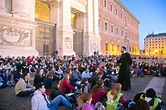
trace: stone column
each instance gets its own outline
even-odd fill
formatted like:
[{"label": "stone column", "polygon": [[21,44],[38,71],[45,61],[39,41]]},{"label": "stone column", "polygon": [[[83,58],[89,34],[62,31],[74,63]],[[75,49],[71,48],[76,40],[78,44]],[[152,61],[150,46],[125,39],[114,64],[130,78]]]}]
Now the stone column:
[{"label": "stone column", "polygon": [[7,9],[5,7],[5,0],[0,0],[0,13],[6,13],[7,11]]},{"label": "stone column", "polygon": [[86,26],[87,31],[86,29],[87,32],[92,34],[93,32],[93,9],[92,0],[87,0],[88,4],[87,2],[87,11],[86,9],[87,13],[87,28]]},{"label": "stone column", "polygon": [[70,2],[72,1],[68,0],[62,0],[60,7],[60,17],[59,22],[60,20],[59,24],[60,22],[59,27],[59,41],[56,42],[59,42],[59,53],[61,56],[64,55],[72,55],[76,53],[73,50],[73,31],[71,27],[71,4]]},{"label": "stone column", "polygon": [[22,1],[18,0],[12,0],[12,13],[14,17],[17,16],[22,17],[29,18],[34,20],[35,16],[35,0],[26,0]]},{"label": "stone column", "polygon": [[99,16],[98,5],[98,1],[93,0],[93,6],[94,4],[93,8],[94,12],[93,10],[94,18],[93,16],[94,23],[93,27],[94,25],[94,32],[96,37],[99,37],[99,31],[98,22]]},{"label": "stone column", "polygon": [[84,51],[83,51],[85,55],[92,55],[94,51],[98,51],[101,52],[101,40],[99,35],[98,24],[98,1],[94,0],[87,0],[88,4],[87,2],[86,11],[86,32],[84,34]]},{"label": "stone column", "polygon": [[98,9],[99,11],[98,6],[98,1],[94,0],[93,1],[93,10],[94,18],[93,16],[94,26],[93,24],[94,28],[94,33],[96,38],[95,38],[96,40],[96,44],[98,47],[97,46],[95,51],[99,51],[100,54],[101,52],[101,39],[99,33],[98,21],[99,17],[99,13]]}]

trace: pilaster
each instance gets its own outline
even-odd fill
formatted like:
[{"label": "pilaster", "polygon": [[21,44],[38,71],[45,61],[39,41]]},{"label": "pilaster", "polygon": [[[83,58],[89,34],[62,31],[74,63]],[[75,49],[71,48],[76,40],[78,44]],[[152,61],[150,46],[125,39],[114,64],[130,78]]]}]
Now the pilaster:
[{"label": "pilaster", "polygon": [[59,21],[60,21],[58,33],[59,35],[59,40],[56,42],[59,42],[59,47],[58,45],[59,49],[58,49],[59,51],[59,55],[72,55],[76,53],[73,50],[73,31],[71,27],[71,4],[70,2],[72,1],[68,0],[63,0],[61,1],[60,10],[60,17]]},{"label": "pilaster", "polygon": [[87,2],[86,13],[84,17],[84,21],[85,27],[84,25],[85,30],[83,40],[84,47],[83,49],[83,53],[86,55],[92,55],[94,51],[99,51],[100,54],[101,52],[101,39],[99,35],[98,26],[98,2],[97,4],[95,0],[87,0],[88,4]]}]

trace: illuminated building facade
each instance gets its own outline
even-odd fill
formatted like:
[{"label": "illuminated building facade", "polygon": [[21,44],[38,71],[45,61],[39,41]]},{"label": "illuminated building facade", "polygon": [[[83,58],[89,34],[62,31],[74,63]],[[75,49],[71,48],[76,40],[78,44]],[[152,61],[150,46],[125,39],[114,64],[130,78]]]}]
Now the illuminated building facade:
[{"label": "illuminated building facade", "polygon": [[151,56],[158,55],[166,55],[166,48],[165,50],[166,44],[166,33],[159,33],[157,34],[150,34],[146,36],[144,40],[145,50],[145,54],[148,55],[153,55]]},{"label": "illuminated building facade", "polygon": [[131,54],[135,54],[135,55],[140,53],[139,34],[139,22],[135,16],[118,0],[98,0],[99,2],[99,27],[101,39],[101,50],[103,54],[107,53],[116,55],[117,54],[121,54],[120,49],[122,45],[127,47],[127,49]]},{"label": "illuminated building facade", "polygon": [[120,50],[119,50],[122,45],[126,46],[131,54],[138,54],[139,50],[139,39],[138,26],[139,22],[123,5],[119,0],[99,0],[97,3],[97,0],[26,0],[22,1],[18,0],[0,0],[0,48],[1,46],[0,53],[3,56],[20,56],[45,55],[50,54],[57,50],[60,56],[65,55],[82,54],[87,55],[91,55],[95,51],[104,54],[107,52],[109,54],[120,54]]},{"label": "illuminated building facade", "polygon": [[56,50],[57,50],[60,56],[64,55],[83,54],[88,55],[93,54],[94,51],[100,51],[101,45],[98,26],[98,2],[94,2],[97,0],[22,0],[24,1],[16,0],[0,0],[0,24],[1,28],[0,37],[0,44],[1,48],[0,53],[3,56],[12,55],[16,56],[43,55],[50,54]]}]

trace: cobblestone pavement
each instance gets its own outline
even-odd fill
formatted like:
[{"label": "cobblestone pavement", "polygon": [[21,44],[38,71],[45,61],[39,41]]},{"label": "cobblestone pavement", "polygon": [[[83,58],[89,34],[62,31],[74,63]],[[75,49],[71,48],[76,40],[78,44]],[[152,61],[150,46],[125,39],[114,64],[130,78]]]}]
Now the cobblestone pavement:
[{"label": "cobblestone pavement", "polygon": [[[31,96],[24,98],[16,97],[14,93],[14,87],[7,87],[9,88],[0,89],[0,110],[29,110],[31,109],[30,100],[32,96]],[[152,77],[150,74],[149,76],[141,77],[137,77],[137,76],[133,78],[131,78],[131,81],[132,89],[128,91],[122,91],[124,95],[127,99],[133,99],[133,97],[136,93],[141,92],[143,91],[148,84],[152,78]],[[163,89],[162,96],[163,102],[165,102],[166,104],[166,81],[165,79],[165,84]],[[58,110],[65,110],[65,109],[67,110],[67,108],[63,106],[58,107]]]}]

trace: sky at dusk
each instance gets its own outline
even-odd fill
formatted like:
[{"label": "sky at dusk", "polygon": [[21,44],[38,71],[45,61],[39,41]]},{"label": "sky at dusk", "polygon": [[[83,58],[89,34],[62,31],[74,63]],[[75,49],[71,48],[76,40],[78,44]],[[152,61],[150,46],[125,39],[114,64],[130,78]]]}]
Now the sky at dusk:
[{"label": "sky at dusk", "polygon": [[152,34],[152,31],[155,34],[162,33],[166,33],[166,0],[120,0],[123,5],[124,3],[124,5],[140,22],[139,27],[140,45],[141,49],[144,49],[144,39],[148,34]]}]

